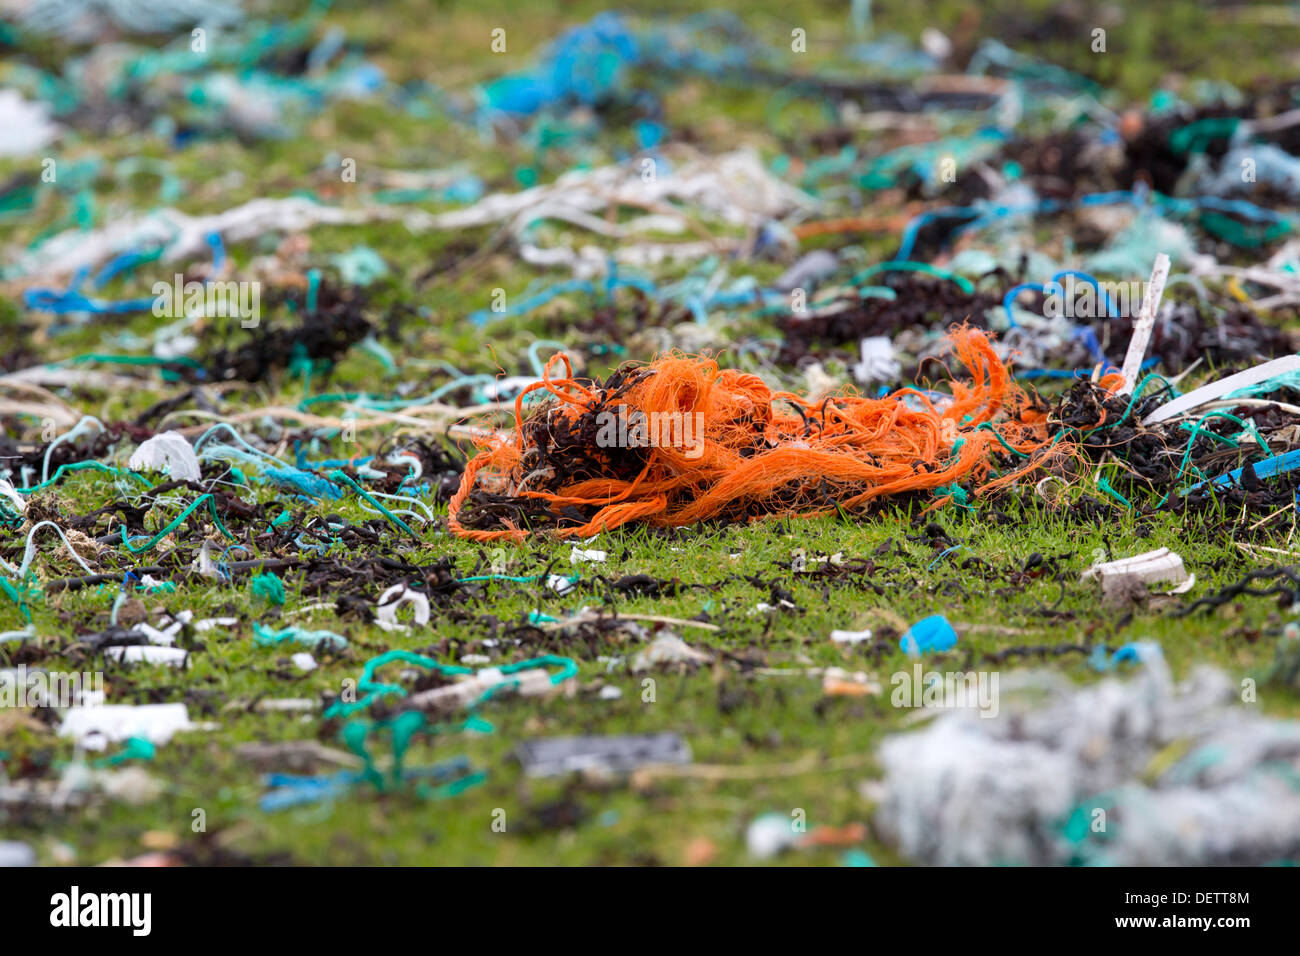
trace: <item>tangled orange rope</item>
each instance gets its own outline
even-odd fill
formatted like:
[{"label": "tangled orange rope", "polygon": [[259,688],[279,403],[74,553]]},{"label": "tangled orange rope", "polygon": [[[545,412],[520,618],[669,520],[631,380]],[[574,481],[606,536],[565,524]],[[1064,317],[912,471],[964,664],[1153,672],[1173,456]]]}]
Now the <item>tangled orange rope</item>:
[{"label": "tangled orange rope", "polygon": [[[504,518],[497,530],[462,526],[461,510],[476,486],[515,502],[542,503],[552,518],[569,522],[554,529],[557,535],[587,537],[638,519],[678,527],[717,517],[739,519],[773,515],[815,516],[855,508],[874,498],[988,477],[992,456],[1006,445],[1026,455],[1046,444],[1046,415],[1032,407],[982,333],[962,326],[951,331],[950,344],[970,374],[970,383],[952,382],[953,401],[940,411],[925,393],[907,387],[878,400],[849,393],[814,402],[786,392],[772,392],[758,376],[720,368],[715,360],[672,354],[630,373],[621,388],[590,387],[574,379],[568,357],[559,352],[546,365],[542,379],[516,398],[514,433],[481,440],[449,505],[448,526],[459,536],[482,541],[503,538],[523,539],[529,532]],[[689,415],[701,428],[691,441],[609,447],[595,427],[608,425],[613,415],[675,423]],[[554,398],[525,421],[521,410],[524,394],[545,388]],[[556,466],[576,462],[571,474],[560,474]],[[550,454],[556,447],[569,450],[568,460]],[[564,377],[550,377],[559,362],[564,365]],[[1013,479],[1019,472],[998,478],[997,485]]]}]

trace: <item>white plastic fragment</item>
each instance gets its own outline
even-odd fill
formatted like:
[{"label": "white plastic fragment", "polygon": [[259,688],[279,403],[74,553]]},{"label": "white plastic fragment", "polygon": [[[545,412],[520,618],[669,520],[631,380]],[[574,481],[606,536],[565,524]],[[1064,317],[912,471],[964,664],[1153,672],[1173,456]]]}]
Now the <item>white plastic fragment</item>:
[{"label": "white plastic fragment", "polygon": [[131,646],[111,646],[103,649],[105,657],[119,662],[132,663],[166,664],[172,666],[183,666],[189,654],[185,649],[168,646],[144,645],[133,645]]},{"label": "white plastic fragment", "polygon": [[[436,216],[433,225],[436,229],[456,230],[507,222],[520,234],[537,219],[557,218],[603,235],[621,237],[633,232],[680,230],[684,214],[677,213],[676,204],[690,204],[696,210],[737,226],[756,226],[770,219],[778,219],[797,208],[815,208],[816,200],[771,174],[755,150],[745,149],[686,161],[647,184],[638,169],[624,164],[567,172],[551,183],[512,193],[493,193],[473,205]],[[669,215],[658,214],[611,225],[600,213],[611,205],[622,204],[642,208],[655,203],[671,211]]]},{"label": "white plastic fragment", "polygon": [[485,691],[498,685],[507,684],[503,689],[526,697],[547,695],[558,688],[553,683],[549,672],[544,667],[526,669],[507,676],[498,668],[483,668],[473,676],[450,684],[413,694],[407,698],[405,704],[408,708],[426,711],[449,712],[468,705],[479,699]]},{"label": "white plastic fragment", "polygon": [[411,590],[402,583],[388,588],[379,598],[376,609],[376,623],[386,631],[403,631],[408,629],[406,625],[399,623],[396,616],[397,609],[409,603],[414,609],[413,616],[416,625],[422,626],[428,624],[430,617],[430,608],[427,596],[420,592]]},{"label": "white plastic fragment", "polygon": [[[1143,585],[1154,582],[1169,582],[1181,585],[1189,581],[1194,582],[1194,576],[1189,577],[1180,556],[1165,547],[1156,550],[1114,561],[1095,564],[1081,575],[1083,580],[1098,578],[1101,582],[1104,593],[1110,594],[1130,581]],[[1187,583],[1186,591],[1192,585]]]},{"label": "white plastic fragment", "polygon": [[292,655],[291,661],[295,667],[304,672],[309,672],[316,669],[318,665],[313,656],[307,652],[299,652]]},{"label": "white plastic fragment", "polygon": [[183,626],[184,621],[173,621],[169,626],[161,630],[143,622],[138,623],[131,628],[132,632],[143,635],[153,644],[167,646],[173,645]]},{"label": "white plastic fragment", "polygon": [[137,471],[158,471],[166,473],[172,480],[201,480],[201,470],[197,456],[188,440],[174,431],[167,431],[149,438],[138,447],[129,459],[128,467]]},{"label": "white plastic fragment", "polygon": [[602,550],[590,549],[580,549],[575,547],[571,550],[570,557],[570,564],[587,563],[604,563],[607,559],[607,552]]},{"label": "white plastic fragment", "polygon": [[1146,353],[1171,265],[1169,256],[1162,252],[1157,255],[1138,318],[1135,323],[1132,336],[1122,369],[1123,379],[1122,394],[1132,394]]},{"label": "white plastic fragment", "polygon": [[796,845],[800,835],[795,829],[791,818],[775,813],[768,813],[755,818],[748,826],[746,832],[746,845],[750,854],[760,859],[772,858]]},{"label": "white plastic fragment", "polygon": [[1300,355],[1287,355],[1239,372],[1203,386],[1162,405],[1143,419],[1143,424],[1155,424],[1183,414],[1209,402],[1217,400],[1239,389],[1258,384],[1274,377],[1300,369]]},{"label": "white plastic fragment", "polygon": [[32,847],[25,843],[5,840],[0,842],[0,868],[23,867],[29,867],[36,865],[36,855]]},{"label": "white plastic fragment", "polygon": [[791,610],[798,606],[786,599],[782,598],[777,605],[773,605],[766,602],[758,602],[755,606],[749,613],[750,615],[759,614],[766,614],[781,609]]},{"label": "white plastic fragment", "polygon": [[572,590],[577,580],[576,578],[571,578],[560,575],[552,574],[547,577],[547,586],[557,594],[562,595]]},{"label": "white plastic fragment", "polygon": [[224,576],[213,560],[211,554],[211,543],[206,540],[202,543],[199,553],[192,566],[202,577],[221,580]]},{"label": "white plastic fragment", "polygon": [[27,101],[16,89],[0,89],[0,156],[11,157],[30,156],[36,154],[56,139],[59,134],[59,127],[50,121],[47,107],[44,103]]},{"label": "white plastic fragment", "polygon": [[871,640],[873,636],[873,632],[869,629],[858,631],[832,630],[830,634],[830,638],[833,642],[854,645]]},{"label": "white plastic fragment", "polygon": [[839,266],[839,258],[835,253],[824,249],[817,249],[807,253],[794,263],[772,284],[772,288],[780,292],[789,293],[800,287],[807,291],[823,279],[834,274]]},{"label": "white plastic fragment", "polygon": [[631,671],[636,672],[648,670],[657,665],[677,663],[709,663],[712,658],[708,655],[692,648],[676,635],[669,632],[660,635],[649,646],[638,653],[631,664]]},{"label": "white plastic fragment", "polygon": [[223,617],[219,618],[214,618],[204,619],[194,622],[193,626],[196,632],[205,632],[214,628],[219,627],[226,628],[235,626],[239,623],[238,618],[230,617]]},{"label": "white plastic fragment", "polygon": [[58,732],[60,736],[73,738],[77,743],[89,750],[103,750],[108,744],[119,742],[131,737],[142,737],[157,745],[168,743],[175,733],[196,728],[189,719],[185,703],[166,703],[162,704],[134,705],[124,704],[72,708],[66,711]]},{"label": "white plastic fragment", "polygon": [[946,34],[933,27],[925,27],[920,36],[920,45],[925,52],[935,59],[942,62],[948,58],[953,52],[953,43]]},{"label": "white plastic fragment", "polygon": [[305,713],[315,711],[319,706],[318,701],[301,698],[275,698],[273,699],[263,699],[257,702],[256,709],[260,712],[270,712],[277,713],[300,712]]},{"label": "white plastic fragment", "polygon": [[874,336],[863,338],[860,343],[860,360],[851,367],[856,382],[864,385],[880,382],[887,383],[896,380],[901,373],[901,365],[896,357],[894,345],[888,336]]},{"label": "white plastic fragment", "polygon": [[138,806],[153,802],[165,793],[165,786],[163,782],[139,766],[129,766],[114,770],[94,770],[94,781],[108,798]]}]

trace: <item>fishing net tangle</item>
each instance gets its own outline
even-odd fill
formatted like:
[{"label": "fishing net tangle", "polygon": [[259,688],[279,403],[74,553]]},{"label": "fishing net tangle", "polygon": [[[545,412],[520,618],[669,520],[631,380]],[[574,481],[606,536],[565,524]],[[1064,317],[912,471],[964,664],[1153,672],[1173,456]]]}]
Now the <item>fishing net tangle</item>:
[{"label": "fishing net tangle", "polygon": [[[1015,383],[983,332],[959,326],[948,337],[970,380],[952,382],[953,400],[941,408],[923,391],[909,387],[876,399],[846,391],[816,401],[771,389],[756,375],[720,368],[716,360],[673,353],[643,366],[623,366],[602,385],[574,378],[568,356],[558,352],[546,365],[542,378],[516,397],[514,432],[481,439],[449,507],[449,528],[472,540],[520,539],[543,527],[562,537],[586,537],[641,519],[660,526],[684,526],[711,519],[744,520],[772,516],[814,516],[858,508],[875,498],[937,489],[955,482],[985,482],[981,491],[1015,478],[1017,473],[989,479],[995,454],[1009,446],[1025,456],[1046,443],[1046,415]],[[525,420],[523,397],[543,388],[550,398]],[[551,377],[562,364],[563,377]]]}]

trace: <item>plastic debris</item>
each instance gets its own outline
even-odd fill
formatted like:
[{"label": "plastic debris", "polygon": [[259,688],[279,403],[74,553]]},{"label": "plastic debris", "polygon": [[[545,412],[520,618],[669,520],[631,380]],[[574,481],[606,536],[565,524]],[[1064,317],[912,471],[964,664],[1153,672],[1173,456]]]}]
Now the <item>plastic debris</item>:
[{"label": "plastic debris", "polygon": [[29,156],[38,154],[52,143],[59,135],[59,127],[50,120],[47,109],[43,104],[27,102],[17,89],[0,89],[0,157]]},{"label": "plastic debris", "polygon": [[1156,424],[1193,410],[1232,393],[1282,375],[1300,370],[1300,354],[1282,357],[1241,372],[1224,377],[1163,404],[1144,417],[1144,424]]},{"label": "plastic debris", "polygon": [[880,695],[882,687],[870,674],[860,671],[849,671],[842,668],[833,667],[825,669],[822,675],[822,693],[829,697],[863,697]]},{"label": "plastic debris", "polygon": [[1104,593],[1109,597],[1123,592],[1133,584],[1144,585],[1149,583],[1166,582],[1178,585],[1186,583],[1185,591],[1195,584],[1194,576],[1189,576],[1179,555],[1166,548],[1161,548],[1153,551],[1114,561],[1095,564],[1083,573],[1083,579],[1097,578],[1100,582]]},{"label": "plastic debris", "polygon": [[775,813],[769,813],[758,816],[750,822],[746,830],[746,845],[749,853],[759,859],[770,859],[796,846],[802,834],[796,829],[794,820],[790,817]]},{"label": "plastic debris", "polygon": [[227,243],[252,239],[270,231],[299,232],[318,224],[338,225],[374,221],[399,220],[412,230],[424,229],[430,222],[428,215],[382,207],[342,209],[295,197],[283,199],[256,199],[218,214],[194,216],[169,208],[158,210],[143,216],[125,216],[102,229],[88,232],[77,229],[61,232],[42,242],[39,248],[19,254],[5,272],[31,280],[51,280],[104,266],[124,249],[162,246],[161,261],[172,262],[211,250],[210,237],[217,234]]},{"label": "plastic debris", "polygon": [[190,443],[182,436],[174,432],[164,432],[149,438],[139,446],[128,461],[128,467],[136,471],[152,470],[162,472],[177,481],[198,481],[202,477],[199,461]]},{"label": "plastic debris", "polygon": [[896,381],[901,371],[901,364],[896,360],[892,341],[886,336],[864,337],[860,344],[860,361],[852,367],[854,379],[860,384],[885,383]]},{"label": "plastic debris", "polygon": [[873,632],[869,629],[858,631],[832,630],[830,634],[830,638],[833,642],[853,645],[872,640],[873,636]]},{"label": "plastic debris", "polygon": [[691,647],[678,636],[669,632],[665,632],[656,637],[650,645],[638,652],[631,664],[631,670],[635,673],[646,671],[665,664],[685,664],[696,665],[708,663],[713,659],[707,654]]},{"label": "plastic debris", "polygon": [[36,855],[34,850],[27,844],[15,841],[0,841],[0,868],[28,867],[36,865]]},{"label": "plastic debris", "polygon": [[482,668],[475,674],[444,686],[412,694],[404,702],[405,709],[438,712],[450,712],[471,706],[488,694],[504,691],[512,692],[524,697],[546,696],[557,692],[558,686],[548,671],[541,667],[532,667],[512,672],[508,677],[498,668]]},{"label": "plastic debris", "polygon": [[900,640],[900,648],[911,657],[917,657],[927,653],[942,652],[955,647],[958,639],[957,633],[947,618],[942,615],[933,615],[918,621],[910,627]]},{"label": "plastic debris", "polygon": [[[1023,407],[1024,400],[982,333],[957,328],[949,342],[973,375],[970,385],[954,381],[954,400],[941,412],[933,403],[902,413],[910,394],[871,399],[855,396],[834,397],[834,429],[815,412],[822,404],[787,395],[781,401],[794,403],[799,415],[777,414],[772,391],[757,378],[721,369],[712,360],[669,357],[642,369],[623,368],[594,392],[585,387],[582,399],[570,399],[565,391],[572,379],[572,365],[562,352],[549,361],[541,385],[566,401],[565,431],[574,437],[559,444],[567,453],[559,465],[551,465],[551,487],[505,500],[517,508],[529,506],[533,524],[550,519],[563,536],[589,536],[637,519],[668,525],[688,525],[713,517],[746,512],[777,515],[826,513],[824,482],[836,480],[841,492],[835,507],[849,511],[885,494],[935,487],[983,473],[995,448],[1015,440],[1022,455],[1047,444],[1038,424],[1003,416],[1008,410]],[[544,412],[545,419],[517,420],[514,434],[494,438],[466,466],[460,487],[450,501],[448,525],[459,536],[480,541],[527,538],[528,532],[518,528],[474,527],[465,502],[493,503],[480,485],[519,484],[535,468],[524,464],[542,455],[539,439],[561,426]],[[643,450],[600,437],[617,426],[603,408],[615,393],[631,411],[648,419],[676,414],[681,423],[676,431],[649,442],[647,476],[654,491],[642,490],[643,481],[615,477],[619,455],[640,454]],[[914,445],[937,433],[946,436],[941,469],[917,474]],[[737,414],[753,415],[765,425],[759,446],[750,430],[730,427]],[[559,496],[568,506],[561,516],[545,507],[545,496]],[[570,475],[605,475],[605,481],[565,484]],[[677,404],[682,392],[697,396],[685,417]],[[573,496],[574,489],[600,486],[597,496]],[[551,369],[563,363],[564,378],[550,378]],[[792,495],[807,499],[802,509],[794,506]]]},{"label": "plastic debris", "polygon": [[1134,329],[1133,336],[1122,367],[1123,382],[1119,390],[1121,394],[1130,394],[1136,385],[1143,361],[1147,352],[1152,331],[1171,266],[1169,257],[1163,252],[1157,255]]},{"label": "plastic debris", "polygon": [[[1269,715],[1300,685],[1300,87],[1259,47],[1280,10],[1180,1],[1160,27],[1155,57],[1195,62],[1180,33],[1228,32],[1263,79],[1216,64],[1216,80],[1129,57],[1098,73],[1086,42],[1095,25],[1132,27],[1122,9],[1089,22],[1076,4],[921,23],[855,0],[847,11],[805,10],[787,43],[760,11],[601,15],[567,24],[552,39],[511,26],[468,58],[443,54],[481,19],[473,10],[396,41],[381,16],[316,0],[291,9],[236,0],[0,0],[0,818],[38,836],[0,860],[136,866],[310,864],[343,853],[363,862],[464,861],[470,832],[492,820],[503,786],[487,787],[512,750],[530,779],[592,775],[524,789],[497,851],[528,863],[561,830],[566,850],[598,863],[721,859],[723,817],[741,821],[750,862],[811,852],[849,866],[872,866],[882,836],[910,863],[1283,864],[1297,859],[1295,726],[1238,703],[1261,698]],[[1128,554],[1177,534],[1217,588],[1193,598],[1196,579],[1167,548],[1088,568],[1089,551]],[[1164,661],[1220,645],[1232,675],[1195,674],[1176,689]],[[390,816],[396,837],[378,849],[335,838],[353,821]],[[875,828],[842,816],[806,827],[804,812],[842,813],[856,793],[879,808]],[[648,828],[614,805],[617,787],[656,797]],[[719,762],[694,764],[686,733],[718,731]],[[150,812],[149,803],[206,808],[208,830]],[[943,613],[912,622],[885,606],[962,609],[961,639]],[[79,822],[112,818],[84,848],[58,842]],[[882,721],[900,731],[882,749],[845,752],[846,729],[877,748]],[[175,734],[215,730],[197,764]],[[285,826],[321,831],[322,840],[274,841]],[[231,840],[228,823],[284,813]],[[645,721],[676,734],[604,735]],[[1085,682],[1025,673],[1030,662]]]},{"label": "plastic debris", "polygon": [[1294,856],[1300,848],[1300,795],[1286,775],[1300,768],[1300,724],[1267,717],[1239,704],[1234,682],[1222,673],[1203,667],[1183,687],[1175,687],[1161,655],[1146,655],[1139,676],[1125,683],[1110,678],[1094,686],[1075,688],[1045,673],[1019,681],[1025,691],[1049,692],[1046,704],[1012,704],[1004,682],[1001,714],[986,720],[964,712],[943,713],[926,729],[886,739],[878,752],[885,771],[885,788],[876,823],[910,860],[940,865],[1040,865],[1074,863],[1138,866],[1260,865]]},{"label": "plastic debris", "polygon": [[430,607],[428,599],[424,594],[410,589],[403,585],[394,585],[382,594],[377,602],[376,615],[376,622],[387,631],[405,631],[408,627],[399,622],[396,615],[399,608],[408,604],[413,607],[413,619],[416,626],[426,626],[430,619]]},{"label": "plastic debris", "polygon": [[100,38],[112,28],[138,33],[155,33],[170,32],[182,26],[200,23],[216,26],[234,24],[244,16],[237,0],[83,0],[18,0],[20,7],[17,22],[23,31],[46,34],[56,33],[66,40],[83,42]]},{"label": "plastic debris", "polygon": [[800,258],[773,283],[773,288],[781,292],[788,293],[801,288],[807,293],[813,292],[820,281],[834,274],[839,267],[839,259],[834,253],[827,250],[813,250]]},{"label": "plastic debris", "polygon": [[278,577],[270,573],[253,576],[249,583],[249,590],[256,597],[262,598],[272,605],[283,605],[285,601],[285,593],[283,584]]},{"label": "plastic debris", "polygon": [[548,738],[523,742],[514,751],[527,774],[534,777],[558,776],[575,772],[591,772],[624,773],[650,766],[687,764],[691,762],[691,751],[685,742],[674,733],[600,737],[594,736]]},{"label": "plastic debris", "polygon": [[130,663],[164,664],[177,667],[184,666],[189,656],[187,651],[180,648],[161,646],[147,646],[123,646],[107,647],[103,649],[105,657],[119,662]]},{"label": "plastic debris", "polygon": [[74,707],[65,711],[58,735],[72,738],[87,750],[102,750],[111,743],[118,743],[132,737],[140,737],[156,745],[167,744],[176,733],[197,729],[189,720],[187,707],[182,702],[144,705],[110,704],[88,707]]},{"label": "plastic debris", "polygon": [[310,771],[321,766],[356,767],[360,762],[354,755],[310,741],[295,740],[279,742],[252,742],[239,745],[236,750],[239,756],[261,770],[281,770]]}]

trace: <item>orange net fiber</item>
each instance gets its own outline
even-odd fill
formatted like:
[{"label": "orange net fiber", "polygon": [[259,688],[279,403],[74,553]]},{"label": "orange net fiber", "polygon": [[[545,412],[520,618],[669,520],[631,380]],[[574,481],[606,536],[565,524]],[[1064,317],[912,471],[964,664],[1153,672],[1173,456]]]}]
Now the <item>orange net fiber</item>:
[{"label": "orange net fiber", "polygon": [[[449,506],[449,527],[459,536],[477,540],[522,539],[531,531],[547,529],[559,536],[587,537],[635,520],[677,527],[710,519],[741,520],[784,515],[812,516],[859,508],[871,500],[911,492],[929,492],[957,482],[986,483],[999,456],[1014,461],[1010,448],[1025,457],[1046,444],[1046,415],[1016,384],[982,332],[963,327],[952,329],[948,342],[968,372],[968,381],[952,381],[953,400],[939,408],[926,393],[906,387],[879,399],[848,393],[813,401],[787,392],[773,392],[755,375],[720,368],[714,359],[673,354],[643,366],[624,365],[602,385],[574,378],[568,357],[559,352],[546,365],[542,379],[516,398],[514,432],[482,439]],[[523,419],[523,397],[542,388],[552,399]],[[1000,486],[1027,469],[996,478]],[[563,377],[551,377],[561,364]]]}]

